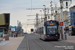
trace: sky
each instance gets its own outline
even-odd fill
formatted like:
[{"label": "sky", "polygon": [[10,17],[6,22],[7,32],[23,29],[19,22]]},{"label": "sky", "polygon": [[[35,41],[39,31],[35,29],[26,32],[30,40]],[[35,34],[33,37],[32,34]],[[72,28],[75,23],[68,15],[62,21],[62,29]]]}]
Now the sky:
[{"label": "sky", "polygon": [[[36,16],[27,16],[27,15],[36,15],[36,13],[42,14],[40,13],[40,10],[26,10],[27,8],[31,8],[32,7],[32,8],[44,8],[43,5],[46,5],[46,7],[50,7],[50,0],[0,0],[0,15],[1,13],[10,13],[10,25],[12,25],[12,26],[17,26],[17,20],[19,20],[22,24],[26,23],[27,24],[27,23],[35,23],[33,21],[29,21],[27,19],[35,19]],[[53,0],[53,5],[55,3],[57,4],[57,6],[60,6],[59,0]],[[72,6],[75,3],[73,2]],[[31,4],[31,1],[32,1],[32,4]],[[43,13],[43,10],[42,10],[42,13]],[[75,1],[73,0],[73,1]]]}]

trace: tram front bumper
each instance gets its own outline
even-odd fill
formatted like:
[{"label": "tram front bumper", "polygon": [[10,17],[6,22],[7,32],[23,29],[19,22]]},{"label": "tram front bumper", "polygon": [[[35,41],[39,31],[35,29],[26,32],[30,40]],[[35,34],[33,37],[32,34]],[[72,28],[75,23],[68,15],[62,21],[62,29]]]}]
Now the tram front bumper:
[{"label": "tram front bumper", "polygon": [[55,39],[59,39],[59,37],[57,36],[47,36],[46,39],[51,39],[51,40]]}]

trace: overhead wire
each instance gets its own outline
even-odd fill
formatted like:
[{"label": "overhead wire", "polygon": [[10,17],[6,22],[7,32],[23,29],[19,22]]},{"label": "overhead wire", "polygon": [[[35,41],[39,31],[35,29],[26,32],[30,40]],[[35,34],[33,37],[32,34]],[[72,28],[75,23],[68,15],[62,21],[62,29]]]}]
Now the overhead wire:
[{"label": "overhead wire", "polygon": [[31,8],[30,15],[32,12],[32,0],[31,1]]}]

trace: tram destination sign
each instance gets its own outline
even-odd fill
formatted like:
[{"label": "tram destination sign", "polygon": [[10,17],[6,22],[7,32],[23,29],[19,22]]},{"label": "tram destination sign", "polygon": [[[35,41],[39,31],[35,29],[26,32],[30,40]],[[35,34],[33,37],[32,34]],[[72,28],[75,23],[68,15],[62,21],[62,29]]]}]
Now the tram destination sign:
[{"label": "tram destination sign", "polygon": [[47,25],[56,25],[56,23],[50,22],[48,22]]}]

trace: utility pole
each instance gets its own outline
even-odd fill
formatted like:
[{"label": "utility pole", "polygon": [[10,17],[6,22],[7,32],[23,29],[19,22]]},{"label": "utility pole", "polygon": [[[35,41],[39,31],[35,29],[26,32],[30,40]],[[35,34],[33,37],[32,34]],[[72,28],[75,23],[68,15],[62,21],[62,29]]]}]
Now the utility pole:
[{"label": "utility pole", "polygon": [[41,23],[42,21],[42,10],[40,10],[41,14]]},{"label": "utility pole", "polygon": [[44,17],[45,15],[44,21],[47,21],[46,9],[46,6],[44,5],[43,4],[44,8]]},{"label": "utility pole", "polygon": [[36,28],[38,28],[38,14],[36,12]]},{"label": "utility pole", "polygon": [[50,19],[49,12],[49,8],[47,14],[47,19]]},{"label": "utility pole", "polygon": [[[61,21],[63,25],[61,27],[61,38],[62,40],[67,36],[63,36],[64,34],[64,26],[63,15],[63,1],[71,1],[73,0],[60,0],[60,4],[61,14]],[[68,3],[66,2],[66,8],[68,8]]]},{"label": "utility pole", "polygon": [[62,25],[61,28],[61,39],[63,40],[64,28],[63,27],[64,26],[63,19],[63,0],[60,0],[60,4],[61,14],[61,21],[63,24],[63,26]]},{"label": "utility pole", "polygon": [[55,12],[55,21],[57,17],[57,9],[56,11],[57,8],[55,3],[55,9],[56,7]]},{"label": "utility pole", "polygon": [[51,3],[50,8],[51,6],[51,21],[52,19],[52,13],[53,9],[52,11],[52,0],[51,0],[50,5]]}]

